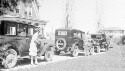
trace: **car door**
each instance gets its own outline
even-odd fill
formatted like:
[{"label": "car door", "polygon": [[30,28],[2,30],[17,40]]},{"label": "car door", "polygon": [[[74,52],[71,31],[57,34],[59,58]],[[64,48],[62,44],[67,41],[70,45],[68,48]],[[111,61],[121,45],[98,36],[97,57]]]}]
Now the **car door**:
[{"label": "car door", "polygon": [[82,32],[79,31],[78,33],[78,37],[79,41],[78,39],[79,45],[79,49],[83,49],[83,41],[82,36]]},{"label": "car door", "polygon": [[72,41],[77,42],[79,45],[79,49],[82,49],[83,48],[83,44],[82,33],[79,31],[75,31],[73,34],[73,36]]},{"label": "car door", "polygon": [[26,50],[27,52],[27,24],[19,23],[17,27],[17,36],[18,36],[17,40],[19,41],[19,50],[21,54],[21,56],[23,56],[27,55]]}]

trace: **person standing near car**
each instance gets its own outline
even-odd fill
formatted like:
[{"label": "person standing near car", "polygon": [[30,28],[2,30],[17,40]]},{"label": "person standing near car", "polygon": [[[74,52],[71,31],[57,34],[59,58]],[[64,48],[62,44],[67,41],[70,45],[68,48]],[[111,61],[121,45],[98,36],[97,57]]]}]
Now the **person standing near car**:
[{"label": "person standing near car", "polygon": [[33,60],[35,57],[35,64],[38,64],[37,59],[37,50],[38,38],[40,30],[38,27],[36,30],[37,31],[32,37],[29,50],[29,54],[31,57],[31,63],[33,66],[34,62],[33,64]]},{"label": "person standing near car", "polygon": [[89,33],[87,33],[85,37],[85,45],[84,50],[85,56],[88,56],[89,54]]}]

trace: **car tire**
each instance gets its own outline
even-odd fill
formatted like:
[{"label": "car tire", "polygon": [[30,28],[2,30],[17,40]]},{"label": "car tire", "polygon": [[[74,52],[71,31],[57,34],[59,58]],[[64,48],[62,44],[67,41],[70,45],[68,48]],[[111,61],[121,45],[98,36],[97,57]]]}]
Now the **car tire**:
[{"label": "car tire", "polygon": [[13,49],[8,49],[6,52],[6,57],[4,62],[4,66],[3,64],[4,68],[6,68],[8,69],[14,67],[16,64],[18,59],[17,56],[17,52]]},{"label": "car tire", "polygon": [[45,61],[47,62],[52,61],[53,54],[52,51],[46,51],[44,57]]},{"label": "car tire", "polygon": [[78,50],[78,46],[76,44],[73,51],[72,50],[72,55],[73,57],[77,57],[79,53]]},{"label": "car tire", "polygon": [[[57,38],[56,44],[56,48],[59,50],[64,50],[66,46],[66,40],[63,38],[59,38],[58,40]],[[59,45],[59,43],[57,42],[62,41],[64,43],[63,47],[60,48]]]},{"label": "car tire", "polygon": [[55,55],[59,55],[60,53],[60,51],[55,51]]}]

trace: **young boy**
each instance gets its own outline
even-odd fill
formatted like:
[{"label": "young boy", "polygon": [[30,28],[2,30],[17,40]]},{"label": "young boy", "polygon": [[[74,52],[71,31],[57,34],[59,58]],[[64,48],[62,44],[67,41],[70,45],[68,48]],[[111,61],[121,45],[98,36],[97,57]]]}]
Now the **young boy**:
[{"label": "young boy", "polygon": [[31,57],[31,65],[33,65],[34,63],[33,62],[34,57],[35,59],[35,65],[36,64],[38,64],[37,59],[37,42],[36,42],[38,38],[39,30],[37,28],[37,31],[32,37],[29,50],[29,54]]}]

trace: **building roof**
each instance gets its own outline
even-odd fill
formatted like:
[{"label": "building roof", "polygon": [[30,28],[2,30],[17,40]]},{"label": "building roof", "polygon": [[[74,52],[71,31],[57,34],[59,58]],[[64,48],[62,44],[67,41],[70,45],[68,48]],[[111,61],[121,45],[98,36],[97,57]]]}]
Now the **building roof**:
[{"label": "building roof", "polygon": [[7,20],[20,22],[28,22],[26,23],[32,22],[33,24],[32,25],[38,26],[47,25],[45,24],[49,21],[41,20],[35,20],[23,18],[15,17],[9,16],[11,17],[0,17],[0,20]]},{"label": "building roof", "polygon": [[120,31],[124,30],[118,27],[107,27],[109,28],[105,28],[100,31],[111,31],[109,30],[114,31],[122,30]]}]

